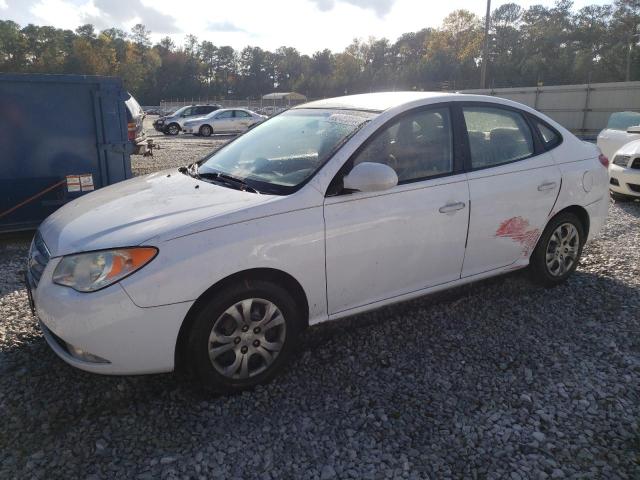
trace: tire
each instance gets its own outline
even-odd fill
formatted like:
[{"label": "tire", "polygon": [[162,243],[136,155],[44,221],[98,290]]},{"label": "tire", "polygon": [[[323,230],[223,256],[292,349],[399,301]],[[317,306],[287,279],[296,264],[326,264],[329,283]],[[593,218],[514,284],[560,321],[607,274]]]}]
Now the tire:
[{"label": "tire", "polygon": [[210,137],[213,132],[211,126],[207,125],[202,125],[199,130],[199,134],[204,137]]},{"label": "tire", "polygon": [[619,193],[612,191],[610,191],[611,198],[618,202],[630,202],[635,200],[635,197]]},{"label": "tire", "polygon": [[170,123],[165,129],[165,133],[169,135],[174,136],[179,134],[181,130],[180,126],[176,123]]},{"label": "tire", "polygon": [[530,270],[534,281],[545,287],[552,287],[564,282],[576,269],[580,259],[586,238],[583,224],[577,216],[569,212],[559,214],[550,221],[541,236],[530,258]]},{"label": "tire", "polygon": [[[286,364],[296,344],[304,324],[300,308],[284,288],[266,281],[248,279],[242,282],[217,292],[197,313],[188,336],[187,352],[189,365],[204,389],[211,392],[222,393],[245,390],[270,381]],[[245,323],[245,307],[251,313],[249,323]],[[270,322],[266,311],[271,311]]]}]

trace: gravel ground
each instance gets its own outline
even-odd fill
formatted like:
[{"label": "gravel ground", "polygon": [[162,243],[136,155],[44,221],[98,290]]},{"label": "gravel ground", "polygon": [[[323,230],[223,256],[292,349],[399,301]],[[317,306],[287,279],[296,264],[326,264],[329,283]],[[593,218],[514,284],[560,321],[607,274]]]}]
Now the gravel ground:
[{"label": "gravel ground", "polygon": [[174,137],[165,135],[155,130],[152,125],[157,116],[148,116],[145,120],[144,125],[148,140],[152,139],[159,148],[154,147],[153,157],[145,157],[141,155],[131,156],[133,175],[143,175],[167,168],[183,166],[198,160],[221,147],[235,136],[231,135],[215,135],[207,138],[190,135],[180,134]]},{"label": "gravel ground", "polygon": [[[548,291],[532,285],[520,272],[311,329],[303,338],[292,365],[270,385],[230,397],[208,397],[179,376],[102,377],[75,370],[59,360],[47,346],[29,310],[22,282],[28,237],[0,241],[0,478],[178,478],[297,478],[329,480],[335,478],[608,478],[640,478],[640,204],[611,204],[609,220],[601,238],[587,247],[577,273],[564,285]],[[189,162],[178,155],[191,142],[205,153],[213,144],[196,140],[169,139],[152,161],[180,165]],[[144,168],[161,168],[155,162]]]}]

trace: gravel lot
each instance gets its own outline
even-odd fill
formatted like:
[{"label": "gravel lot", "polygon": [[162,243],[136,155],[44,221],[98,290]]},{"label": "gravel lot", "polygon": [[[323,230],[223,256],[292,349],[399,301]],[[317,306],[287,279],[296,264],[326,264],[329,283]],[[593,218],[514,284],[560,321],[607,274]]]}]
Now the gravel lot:
[{"label": "gravel lot", "polygon": [[[56,357],[47,346],[29,310],[22,281],[28,236],[0,240],[0,478],[302,478],[326,480],[336,478],[640,478],[640,203],[611,205],[608,224],[601,238],[587,248],[577,273],[563,286],[548,291],[534,286],[520,272],[309,330],[300,345],[293,365],[272,384],[232,397],[209,398],[179,376],[101,377],[72,369]],[[220,140],[180,139],[157,138],[163,147],[152,159],[136,160],[136,172],[187,163],[210,150],[220,145]]]},{"label": "gravel lot", "polygon": [[132,170],[134,175],[143,175],[167,168],[183,166],[198,160],[222,146],[235,136],[231,135],[216,135],[209,137],[202,137],[180,134],[174,137],[165,135],[155,130],[152,125],[157,116],[148,116],[145,120],[144,124],[148,139],[153,139],[154,145],[159,145],[158,149],[154,148],[152,157],[144,157],[140,155],[132,156]]}]

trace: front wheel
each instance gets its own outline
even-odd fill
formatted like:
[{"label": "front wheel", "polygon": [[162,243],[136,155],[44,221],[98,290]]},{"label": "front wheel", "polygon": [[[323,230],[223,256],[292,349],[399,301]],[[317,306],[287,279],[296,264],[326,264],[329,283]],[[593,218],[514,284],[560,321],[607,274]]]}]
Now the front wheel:
[{"label": "front wheel", "polygon": [[175,123],[171,123],[166,129],[165,131],[168,135],[172,135],[173,136],[178,135],[180,131],[180,127],[179,125]]},{"label": "front wheel", "polygon": [[218,392],[236,391],[246,389],[269,381],[284,367],[295,345],[303,324],[299,307],[286,290],[279,286],[265,281],[251,279],[216,293],[208,303],[197,314],[188,339],[187,349],[192,367],[205,389]]},{"label": "front wheel", "polygon": [[582,253],[582,249],[586,240],[582,223],[576,215],[568,212],[560,214],[553,218],[544,231],[530,259],[530,267],[533,278],[537,283],[547,287],[552,287],[565,281],[576,269]]},{"label": "front wheel", "polygon": [[213,133],[212,130],[211,126],[207,125],[202,125],[198,133],[204,137],[209,137]]}]

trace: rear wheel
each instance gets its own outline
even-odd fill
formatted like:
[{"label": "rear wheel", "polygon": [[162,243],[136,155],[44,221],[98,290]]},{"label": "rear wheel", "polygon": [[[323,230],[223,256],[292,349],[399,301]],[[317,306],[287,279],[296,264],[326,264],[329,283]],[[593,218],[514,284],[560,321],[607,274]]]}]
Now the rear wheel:
[{"label": "rear wheel", "polygon": [[192,367],[204,388],[220,392],[247,389],[270,380],[284,367],[299,336],[303,322],[298,306],[285,289],[274,284],[260,280],[248,280],[217,293],[197,314],[188,339],[187,349]]},{"label": "rear wheel", "polygon": [[200,128],[199,132],[201,136],[207,137],[211,136],[212,132],[213,134],[211,126],[207,125],[202,125]]},{"label": "rear wheel", "polygon": [[579,218],[570,212],[566,212],[558,215],[548,224],[531,256],[530,265],[533,278],[537,283],[547,287],[554,286],[565,281],[576,269],[581,255],[585,240],[584,228]]}]

